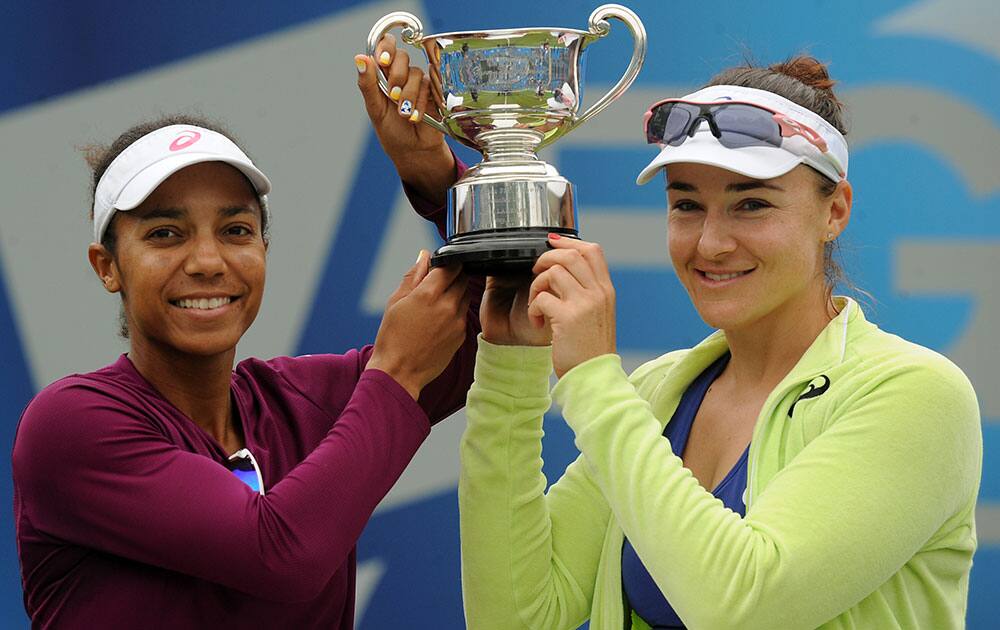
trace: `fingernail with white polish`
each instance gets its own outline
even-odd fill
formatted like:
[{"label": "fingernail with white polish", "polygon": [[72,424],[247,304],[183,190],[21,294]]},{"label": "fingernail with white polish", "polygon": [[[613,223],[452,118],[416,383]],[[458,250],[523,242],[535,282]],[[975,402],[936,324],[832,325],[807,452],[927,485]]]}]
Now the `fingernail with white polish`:
[{"label": "fingernail with white polish", "polygon": [[415,122],[419,121],[420,117],[420,113],[418,109],[413,109],[412,113],[409,118],[410,122]]},{"label": "fingernail with white polish", "polygon": [[397,101],[399,100],[401,93],[401,89],[399,86],[395,86],[389,91],[389,96],[392,100]]},{"label": "fingernail with white polish", "polygon": [[405,116],[409,116],[412,112],[412,105],[411,101],[404,99],[400,105],[399,114]]},{"label": "fingernail with white polish", "polygon": [[388,66],[390,62],[390,56],[387,51],[383,51],[379,57],[379,63],[384,66]]},{"label": "fingernail with white polish", "polygon": [[361,58],[356,58],[355,63],[358,74],[364,74],[367,66],[365,60]]}]

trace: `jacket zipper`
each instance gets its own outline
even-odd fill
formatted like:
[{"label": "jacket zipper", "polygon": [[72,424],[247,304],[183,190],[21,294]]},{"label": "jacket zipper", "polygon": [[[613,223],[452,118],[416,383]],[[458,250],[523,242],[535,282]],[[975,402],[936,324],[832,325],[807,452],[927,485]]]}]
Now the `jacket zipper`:
[{"label": "jacket zipper", "polygon": [[[746,510],[749,511],[754,493],[753,488],[756,475],[756,468],[759,449],[754,447],[759,445],[759,441],[765,430],[764,424],[769,423],[777,406],[790,392],[803,383],[803,379],[798,379],[796,382],[785,387],[776,398],[772,399],[774,401],[769,408],[763,409],[758,418],[757,424],[751,437],[747,483],[747,491],[744,503]],[[817,377],[813,376],[804,382],[808,383]]]},{"label": "jacket zipper", "polygon": [[[750,445],[746,499],[744,503],[745,508],[749,511],[753,495],[753,486],[756,473],[757,451],[754,447],[759,440],[757,428],[760,427],[760,434],[764,431],[759,415],[758,425],[753,432]],[[843,325],[843,338],[841,344],[841,351],[840,359],[842,363],[846,350],[848,325],[850,321],[853,300],[849,299],[840,315],[845,318]],[[802,380],[798,379],[795,384],[789,385],[776,400],[774,407],[793,389],[801,384]],[[809,379],[807,383],[820,376],[822,372]],[[773,411],[767,414],[768,421],[773,416]]]}]

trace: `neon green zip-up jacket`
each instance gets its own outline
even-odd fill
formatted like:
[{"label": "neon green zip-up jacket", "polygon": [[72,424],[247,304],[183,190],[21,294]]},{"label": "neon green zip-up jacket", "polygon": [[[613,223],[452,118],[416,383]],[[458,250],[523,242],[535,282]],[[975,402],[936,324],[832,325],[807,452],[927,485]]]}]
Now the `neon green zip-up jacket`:
[{"label": "neon green zip-up jacket", "polygon": [[635,614],[625,614],[621,582],[621,548],[626,535],[664,595],[689,628],[963,628],[969,576],[975,546],[974,512],[981,471],[982,443],[978,403],[965,375],[943,356],[882,331],[866,320],[855,302],[838,298],[841,310],[764,403],[753,432],[749,456],[746,517],[741,518],[699,485],[661,434],[688,383],[727,349],[725,335],[718,331],[693,349],[669,353],[626,375],[616,354],[596,357],[567,372],[552,391],[582,453],[546,494],[541,455],[542,416],[549,406],[550,348],[498,347],[481,340],[475,382],[468,399],[468,424],[461,446],[460,502],[463,588],[469,629],[574,629],[589,617],[592,630],[648,627]]}]

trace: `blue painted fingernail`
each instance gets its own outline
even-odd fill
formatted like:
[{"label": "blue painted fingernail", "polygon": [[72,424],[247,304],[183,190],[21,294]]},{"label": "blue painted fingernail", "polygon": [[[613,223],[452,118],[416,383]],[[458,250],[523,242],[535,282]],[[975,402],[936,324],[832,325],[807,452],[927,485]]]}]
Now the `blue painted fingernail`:
[{"label": "blue painted fingernail", "polygon": [[400,115],[407,116],[411,115],[412,109],[412,105],[411,101],[404,99],[401,103],[399,111]]}]

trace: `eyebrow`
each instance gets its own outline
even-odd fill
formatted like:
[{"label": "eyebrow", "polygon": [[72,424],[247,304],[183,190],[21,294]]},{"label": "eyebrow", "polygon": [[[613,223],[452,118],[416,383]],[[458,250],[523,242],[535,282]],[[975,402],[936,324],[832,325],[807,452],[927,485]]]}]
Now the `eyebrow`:
[{"label": "eyebrow", "polygon": [[242,214],[256,214],[256,212],[248,206],[244,205],[237,206],[232,206],[221,208],[218,213],[223,217],[228,218]]},{"label": "eyebrow", "polygon": [[685,182],[675,181],[670,181],[665,189],[670,190],[675,190],[683,192],[694,192],[698,189],[693,185]]},{"label": "eyebrow", "polygon": [[149,221],[159,219],[170,219],[177,220],[182,218],[187,212],[179,208],[161,207],[155,207],[149,210],[134,213],[140,221]]},{"label": "eyebrow", "polygon": [[[136,213],[137,218],[142,221],[148,221],[160,219],[181,220],[187,215],[187,210],[183,208],[171,207],[155,207],[149,210]],[[254,210],[245,205],[223,207],[219,209],[218,214],[224,218],[228,218],[242,214],[254,214]]]},{"label": "eyebrow", "polygon": [[[776,185],[767,182],[763,180],[749,180],[751,181],[739,182],[727,185],[725,191],[728,192],[743,192],[760,188],[769,189],[784,192],[784,189]],[[697,187],[693,184],[681,181],[670,181],[665,189],[670,190],[676,190],[682,192],[698,192]]]},{"label": "eyebrow", "polygon": [[745,182],[740,182],[727,185],[726,190],[728,192],[742,192],[755,189],[762,188],[784,192],[784,189],[778,186],[762,180],[753,180]]}]

